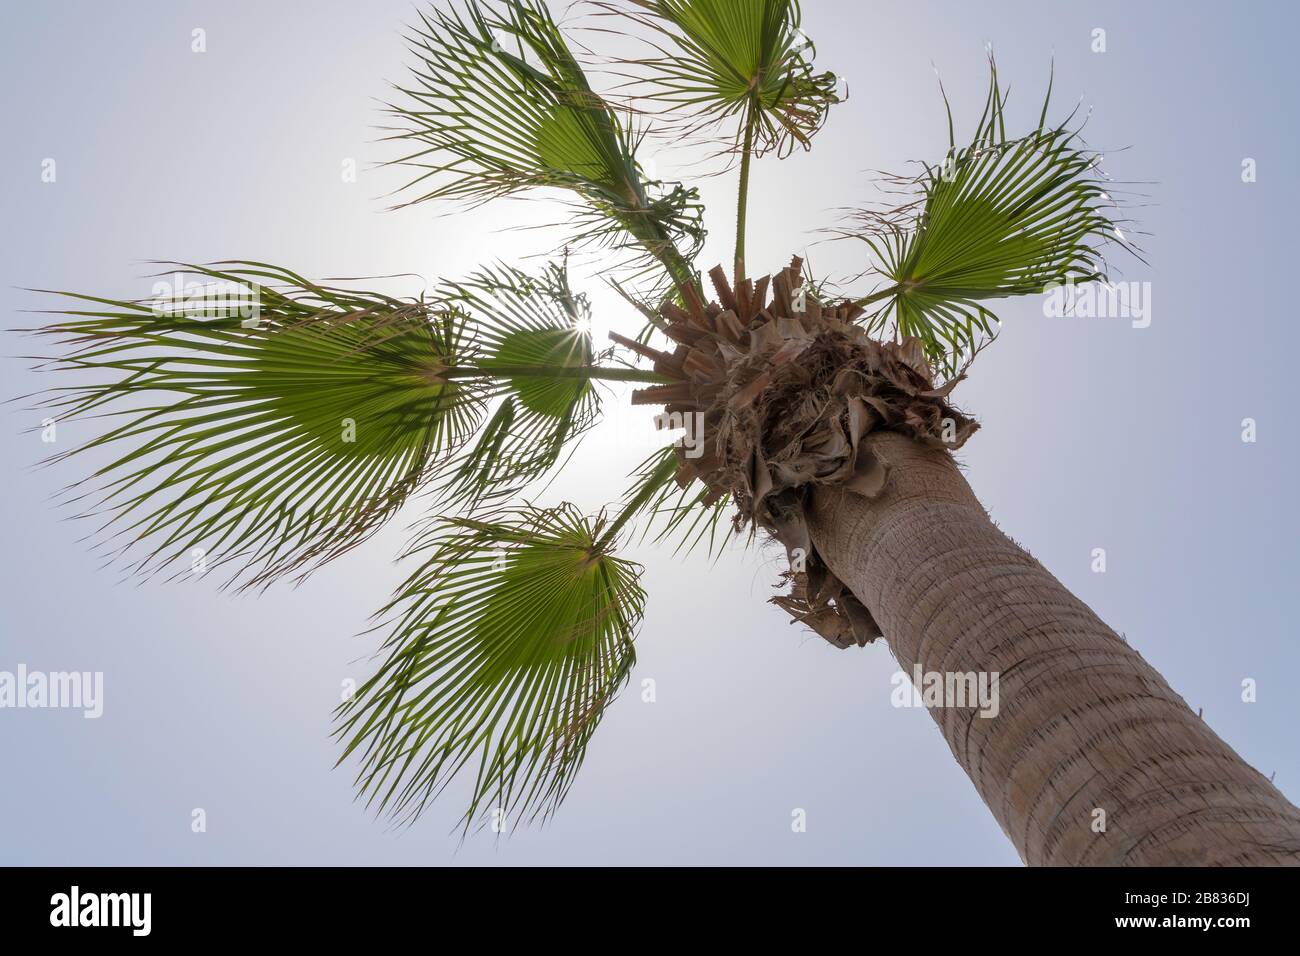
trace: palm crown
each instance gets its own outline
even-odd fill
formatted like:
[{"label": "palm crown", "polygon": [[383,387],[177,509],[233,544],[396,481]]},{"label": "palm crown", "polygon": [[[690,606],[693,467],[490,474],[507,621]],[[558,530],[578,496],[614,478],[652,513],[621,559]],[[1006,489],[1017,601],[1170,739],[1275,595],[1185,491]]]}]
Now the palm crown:
[{"label": "palm crown", "polygon": [[[466,826],[492,806],[520,820],[550,814],[568,791],[596,725],[635,665],[634,636],[646,601],[637,566],[616,553],[633,528],[684,546],[717,541],[733,502],[743,519],[791,541],[769,471],[738,478],[709,456],[697,463],[670,445],[638,465],[619,503],[591,516],[569,502],[543,508],[526,499],[601,416],[600,380],[642,383],[634,401],[710,415],[707,435],[715,440],[720,394],[733,410],[753,401],[793,342],[849,341],[877,384],[844,398],[849,431],[824,440],[857,442],[865,413],[922,437],[944,417],[971,425],[944,402],[974,354],[995,332],[994,301],[1104,274],[1100,248],[1116,230],[1113,204],[1071,120],[1051,125],[1046,100],[1037,127],[1010,137],[996,70],[972,137],[958,142],[949,111],[950,150],[917,176],[893,180],[907,194],[893,207],[864,210],[833,230],[862,242],[874,281],[857,295],[830,303],[794,264],[771,279],[746,277],[744,245],[751,161],[809,147],[843,92],[834,74],[816,71],[796,0],[633,0],[589,4],[594,37],[609,29],[634,34],[646,54],[615,62],[613,88],[597,94],[572,42],[540,0],[473,0],[424,12],[408,35],[415,64],[387,112],[395,162],[412,171],[403,202],[476,203],[544,188],[573,205],[571,244],[608,248],[630,307],[628,333],[598,348],[587,331],[588,300],[570,287],[566,257],[533,274],[497,263],[415,301],[314,283],[282,267],[247,261],[179,266],[195,285],[134,302],[68,293],[57,320],[36,331],[59,344],[48,366],[83,374],[42,397],[54,417],[105,415],[106,430],[64,458],[97,449],[104,463],[66,493],[83,513],[103,516],[101,545],[136,572],[174,574],[200,546],[234,587],[261,587],[286,576],[302,576],[361,542],[422,489],[435,504],[404,555],[414,568],[379,614],[383,662],[336,717],[344,756],[358,765],[358,785],[379,810],[410,821],[461,770],[474,777]],[[705,236],[697,190],[651,178],[640,155],[656,127],[715,147],[739,179],[734,270],[712,269],[707,289],[695,262]],[[825,582],[804,576],[783,606],[831,639],[862,639],[864,609],[837,595],[848,629],[828,622]],[[723,387],[747,361],[748,389]],[[854,481],[875,480],[859,460]]]}]

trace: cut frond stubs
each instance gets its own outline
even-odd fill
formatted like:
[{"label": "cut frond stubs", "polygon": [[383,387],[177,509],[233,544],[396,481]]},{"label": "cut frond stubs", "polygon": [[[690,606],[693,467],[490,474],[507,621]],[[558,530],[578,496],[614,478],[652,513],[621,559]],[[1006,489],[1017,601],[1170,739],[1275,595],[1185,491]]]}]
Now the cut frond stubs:
[{"label": "cut frond stubs", "polygon": [[103,516],[100,545],[138,574],[182,566],[176,576],[231,569],[227,584],[261,586],[282,575],[307,572],[361,542],[400,507],[438,461],[470,437],[481,418],[484,396],[481,385],[444,376],[468,345],[463,317],[413,301],[316,285],[284,269],[250,261],[190,266],[156,284],[152,300],[121,301],[59,292],[78,306],[57,311],[65,318],[34,332],[58,341],[61,354],[46,359],[46,367],[76,374],[68,383],[45,391],[41,407],[66,430],[89,417],[109,419],[112,427],[52,460],[93,455],[97,467],[90,480],[70,487],[63,494],[85,514]]},{"label": "cut frond stubs", "polygon": [[468,829],[492,812],[500,829],[549,815],[565,796],[606,707],[627,680],[635,659],[633,636],[645,609],[639,566],[614,556],[604,519],[587,519],[568,504],[550,510],[519,506],[479,520],[451,519],[432,523],[409,551],[422,564],[400,587],[383,614],[388,633],[382,666],[339,711],[337,735],[347,742],[341,762],[353,754],[360,762],[357,780],[371,807],[400,821],[412,821],[462,769],[474,778],[464,825]]},{"label": "cut frond stubs", "polygon": [[594,92],[543,1],[533,0],[500,4],[484,0],[467,0],[463,4],[425,11],[409,40],[417,61],[408,84],[398,88],[408,101],[390,107],[390,115],[400,122],[388,138],[410,144],[415,150],[393,161],[421,171],[406,187],[412,203],[444,198],[475,203],[540,187],[551,187],[575,193],[582,201],[575,239],[633,250],[664,267],[676,284],[695,280],[690,262],[705,239],[697,193],[680,185],[647,181],[635,156],[636,137],[628,117],[617,112]]},{"label": "cut frond stubs", "polygon": [[[863,645],[879,634],[868,610],[834,577],[816,552],[807,527],[806,511],[813,488],[826,485],[872,499],[884,489],[890,466],[872,447],[872,432],[893,431],[930,446],[956,450],[979,426],[946,401],[961,376],[937,385],[920,341],[910,337],[899,343],[875,341],[858,322],[862,309],[851,301],[823,304],[804,282],[798,257],[777,275],[730,285],[720,266],[710,272],[719,300],[706,305],[689,288],[682,293],[686,306],[665,305],[669,337],[678,344],[673,353],[638,348],[671,383],[635,391],[633,403],[659,405],[695,431],[692,444],[701,454],[676,449],[676,482],[685,489],[698,480],[710,493],[706,503],[729,497],[738,507],[735,525],[760,527],[786,546],[793,594],[774,601],[836,646]],[[652,476],[662,482],[667,461]]]},{"label": "cut frond stubs", "polygon": [[626,68],[636,71],[631,84],[645,100],[660,107],[657,114],[692,132],[737,122],[727,135],[737,151],[786,155],[797,146],[809,149],[813,135],[823,126],[830,107],[840,101],[838,78],[832,73],[813,71],[814,43],[801,31],[801,12],[798,0],[609,0],[595,0],[589,5],[602,13],[620,16],[659,37],[667,46],[651,41],[656,55],[627,62]]},{"label": "cut frond stubs", "polygon": [[837,232],[865,241],[873,256],[873,269],[883,276],[884,289],[859,301],[872,309],[865,321],[875,335],[890,329],[898,337],[916,337],[924,344],[927,355],[947,372],[954,373],[974,353],[981,338],[994,335],[999,321],[987,304],[991,300],[1039,293],[1050,284],[1082,283],[1106,277],[1102,248],[1120,234],[1113,213],[1115,205],[1097,168],[1100,157],[1082,144],[1079,131],[1069,127],[1072,117],[1054,128],[1046,125],[1050,85],[1037,128],[1022,137],[1008,138],[1005,128],[1005,95],[999,88],[995,65],[984,113],[969,144],[951,147],[945,160],[914,181],[918,200],[906,207],[916,214],[904,221],[872,211],[858,214],[852,227]]}]

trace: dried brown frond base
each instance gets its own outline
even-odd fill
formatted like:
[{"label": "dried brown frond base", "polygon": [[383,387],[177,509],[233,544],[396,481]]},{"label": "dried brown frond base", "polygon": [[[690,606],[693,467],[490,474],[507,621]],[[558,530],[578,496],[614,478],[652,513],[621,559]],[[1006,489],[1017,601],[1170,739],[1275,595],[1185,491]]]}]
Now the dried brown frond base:
[{"label": "dried brown frond base", "polygon": [[684,488],[697,478],[709,488],[712,502],[729,493],[738,505],[737,529],[751,522],[784,544],[793,569],[783,575],[792,592],[771,600],[836,646],[864,645],[881,634],[868,609],[830,572],[810,541],[805,513],[813,486],[833,486],[872,499],[884,489],[890,468],[863,440],[873,431],[892,430],[926,444],[952,450],[960,447],[979,425],[945,401],[961,374],[936,388],[920,341],[880,342],[854,321],[864,313],[848,300],[828,307],[804,284],[799,257],[777,275],[730,285],[720,266],[709,272],[719,301],[705,305],[693,286],[680,290],[684,307],[669,303],[660,310],[678,347],[669,354],[615,335],[621,343],[654,361],[654,370],[674,381],[634,392],[634,404],[660,404],[693,434],[696,458],[679,446],[677,480]]}]

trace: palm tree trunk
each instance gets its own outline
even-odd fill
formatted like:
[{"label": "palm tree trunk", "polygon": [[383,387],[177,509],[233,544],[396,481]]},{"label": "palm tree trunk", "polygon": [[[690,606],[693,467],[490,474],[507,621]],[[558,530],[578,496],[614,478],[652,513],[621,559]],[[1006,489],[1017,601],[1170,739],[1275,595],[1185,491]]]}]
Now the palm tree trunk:
[{"label": "palm tree trunk", "polygon": [[1036,561],[994,526],[946,451],[930,449],[898,434],[875,433],[872,448],[890,467],[890,484],[874,501],[823,486],[816,491],[809,517],[814,543],[829,567],[871,610],[903,671],[999,674],[998,715],[981,718],[973,707],[930,709],[949,746],[1025,862],[1031,865],[1207,865],[1300,864],[1300,813],[1273,785],[1227,746],[1144,659]]}]

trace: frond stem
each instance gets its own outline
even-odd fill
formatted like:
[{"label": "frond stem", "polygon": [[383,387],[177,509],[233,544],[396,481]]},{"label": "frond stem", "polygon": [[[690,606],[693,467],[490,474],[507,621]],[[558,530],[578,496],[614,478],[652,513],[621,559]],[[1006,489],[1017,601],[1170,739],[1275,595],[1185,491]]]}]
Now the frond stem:
[{"label": "frond stem", "polygon": [[668,480],[678,469],[678,458],[674,455],[665,458],[646,481],[641,491],[629,501],[602,536],[593,546],[593,553],[602,553],[613,541],[617,534],[640,509],[648,501],[657,493],[663,483]]},{"label": "frond stem", "polygon": [[672,381],[666,377],[650,371],[631,368],[596,366],[533,365],[527,364],[508,365],[492,363],[488,366],[461,366],[438,368],[437,375],[441,378],[449,380],[488,377],[532,377],[558,379],[578,378],[582,379],[655,384],[664,384]]},{"label": "frond stem", "polygon": [[853,305],[863,307],[889,297],[895,294],[904,288],[903,283],[898,283],[863,298],[854,301]]},{"label": "frond stem", "polygon": [[735,249],[735,274],[738,280],[744,273],[745,239],[750,172],[755,124],[756,110],[751,106],[747,116],[740,170],[737,211],[737,227]]}]

